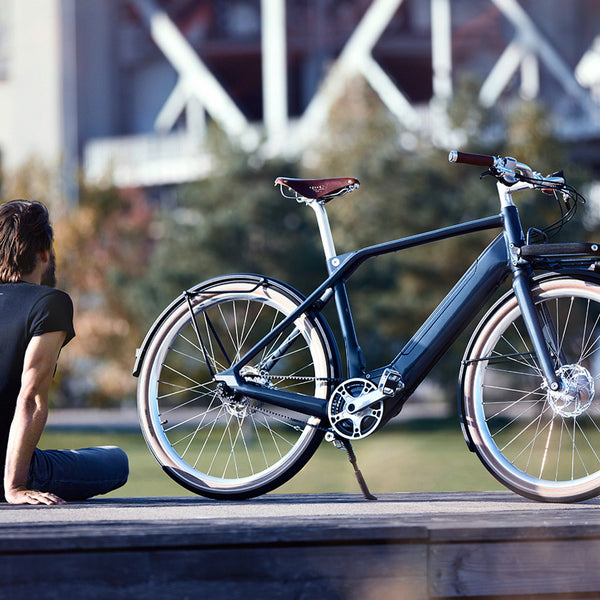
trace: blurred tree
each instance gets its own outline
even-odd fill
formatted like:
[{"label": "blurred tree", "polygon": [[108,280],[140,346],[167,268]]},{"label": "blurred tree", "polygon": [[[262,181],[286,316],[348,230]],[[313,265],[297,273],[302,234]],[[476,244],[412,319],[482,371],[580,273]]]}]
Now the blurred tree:
[{"label": "blurred tree", "polygon": [[302,290],[307,291],[326,275],[321,249],[316,237],[316,231],[311,221],[312,213],[291,199],[283,198],[272,184],[277,175],[294,176],[296,167],[286,164],[267,164],[257,171],[242,163],[232,170],[199,182],[183,186],[179,190],[177,205],[161,212],[158,220],[159,236],[148,263],[144,278],[136,286],[124,288],[123,300],[140,325],[148,326],[163,308],[186,289],[211,277],[234,272],[258,272],[282,279]]},{"label": "blurred tree", "polygon": [[123,294],[143,275],[152,245],[151,232],[153,212],[144,195],[134,190],[118,190],[112,187],[97,188],[81,185],[80,206],[55,222],[55,231],[57,254],[57,273],[60,286],[69,292],[74,301],[76,338],[65,348],[61,362],[62,383],[60,395],[55,402],[71,405],[86,404],[107,405],[114,404],[134,395],[136,383],[131,374],[136,348],[144,332],[137,325],[133,312],[123,302]]},{"label": "blurred tree", "polygon": [[19,198],[40,200],[49,208],[53,220],[59,218],[66,212],[66,202],[60,192],[59,179],[59,169],[51,167],[36,157],[31,157],[18,168],[13,170],[9,173],[3,173],[2,180],[2,200],[6,201]]},{"label": "blurred tree", "polygon": [[[54,172],[33,160],[3,182],[3,198],[25,197],[42,200],[50,207],[55,227],[59,285],[70,293],[75,301],[77,338],[65,349],[61,362],[61,385],[54,401],[59,404],[95,403],[104,405],[134,396],[136,380],[130,376],[136,348],[154,319],[182,291],[210,277],[232,272],[259,272],[281,279],[307,293],[327,276],[313,211],[284,197],[272,186],[276,176],[353,176],[361,179],[361,190],[327,204],[338,253],[490,215],[499,212],[494,180],[479,181],[477,168],[448,164],[447,153],[412,132],[400,130],[372,90],[357,80],[332,111],[319,145],[306,152],[299,163],[268,162],[256,165],[256,158],[233,152],[218,134],[213,133],[214,149],[222,169],[215,176],[178,188],[175,203],[156,207],[142,191],[81,185],[80,206],[69,212],[57,191]],[[358,334],[372,369],[390,360],[496,233],[488,232],[449,240],[368,261],[349,282]],[[514,156],[546,173],[564,165],[568,149],[553,139],[545,111],[533,103],[518,103],[493,116],[479,110],[468,83],[459,89],[450,110],[453,125],[472,135],[464,150]],[[540,194],[518,201],[524,222],[537,226],[550,223],[558,212],[555,200]],[[458,344],[433,375],[454,396],[457,367],[464,344]],[[567,229],[571,240],[581,236],[578,221]],[[575,169],[575,185],[583,180],[584,172]],[[487,143],[481,135],[482,130],[495,133]]]}]

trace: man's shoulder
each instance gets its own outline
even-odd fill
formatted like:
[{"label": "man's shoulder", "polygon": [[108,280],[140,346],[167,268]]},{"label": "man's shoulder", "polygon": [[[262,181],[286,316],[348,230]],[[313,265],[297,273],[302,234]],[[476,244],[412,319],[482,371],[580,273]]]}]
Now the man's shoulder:
[{"label": "man's shoulder", "polygon": [[23,282],[15,283],[0,284],[0,297],[4,297],[8,299],[13,299],[24,305],[33,305],[43,300],[54,301],[60,303],[72,304],[71,298],[65,291],[47,286]]},{"label": "man's shoulder", "polygon": [[33,299],[32,306],[39,306],[37,305],[49,306],[68,309],[72,311],[73,304],[69,295],[65,292],[59,289],[51,288],[47,286],[40,285],[35,287],[39,288],[32,295]]}]

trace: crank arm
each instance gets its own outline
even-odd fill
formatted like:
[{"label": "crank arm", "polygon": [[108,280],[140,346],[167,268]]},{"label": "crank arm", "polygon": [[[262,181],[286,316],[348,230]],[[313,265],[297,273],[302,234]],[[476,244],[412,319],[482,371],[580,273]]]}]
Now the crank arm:
[{"label": "crank arm", "polygon": [[360,396],[348,404],[346,411],[350,414],[356,413],[375,403],[384,399],[395,395],[404,388],[404,384],[401,380],[400,374],[392,369],[387,368],[383,373],[377,389]]},{"label": "crank arm", "polygon": [[343,413],[340,414],[348,413],[348,415],[352,415],[361,411],[377,402],[382,400],[387,396],[378,389],[376,389],[363,395],[350,402]]}]

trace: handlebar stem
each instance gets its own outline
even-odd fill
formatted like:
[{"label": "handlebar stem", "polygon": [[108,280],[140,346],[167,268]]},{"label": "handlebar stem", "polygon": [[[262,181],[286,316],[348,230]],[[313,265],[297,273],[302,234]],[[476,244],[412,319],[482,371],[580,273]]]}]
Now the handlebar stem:
[{"label": "handlebar stem", "polygon": [[519,181],[516,183],[511,185],[507,185],[501,181],[497,181],[497,186],[501,207],[514,206],[514,203],[512,199],[512,194],[521,191],[529,189],[533,189],[535,185],[529,182]]},{"label": "handlebar stem", "polygon": [[499,181],[497,184],[497,188],[501,206],[503,208],[510,206],[514,206],[514,203],[512,199],[512,194],[513,190],[509,187]]}]

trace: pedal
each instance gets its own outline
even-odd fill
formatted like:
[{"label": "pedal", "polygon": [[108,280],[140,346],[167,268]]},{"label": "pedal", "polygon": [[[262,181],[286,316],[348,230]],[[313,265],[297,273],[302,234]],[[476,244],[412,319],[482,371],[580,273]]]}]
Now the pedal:
[{"label": "pedal", "polygon": [[396,394],[404,389],[404,383],[402,382],[400,373],[388,367],[383,373],[378,385],[378,390],[383,394],[387,396],[395,396]]},{"label": "pedal", "polygon": [[340,438],[336,437],[336,435],[331,431],[327,431],[324,437],[325,441],[332,444],[336,449],[344,449],[344,445]]}]

